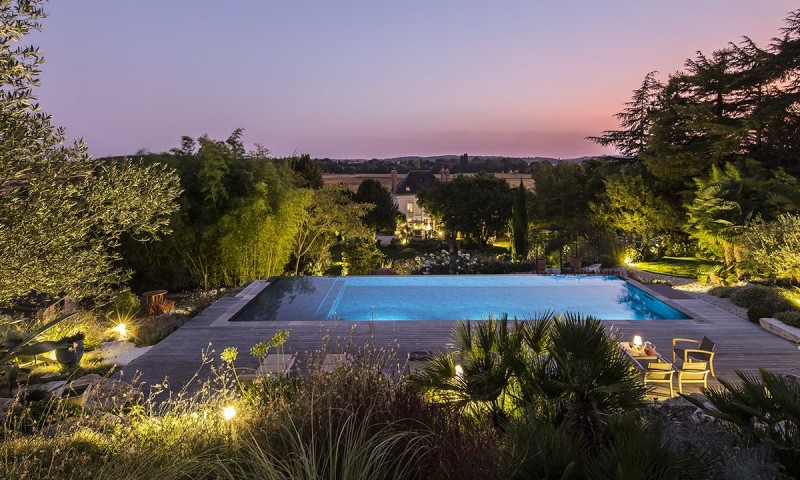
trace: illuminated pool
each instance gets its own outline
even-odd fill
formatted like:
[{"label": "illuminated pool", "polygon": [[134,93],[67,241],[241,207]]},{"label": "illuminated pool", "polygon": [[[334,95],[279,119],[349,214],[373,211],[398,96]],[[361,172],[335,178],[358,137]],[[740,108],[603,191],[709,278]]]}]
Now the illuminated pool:
[{"label": "illuminated pool", "polygon": [[661,320],[690,318],[683,313],[615,276],[590,276],[580,275],[558,276],[524,275],[447,275],[443,276],[357,276],[335,277],[280,277],[274,280],[234,317],[231,321],[322,321],[338,319],[348,321],[456,320],[470,319],[475,320],[505,314],[522,319],[532,317],[535,313],[550,310],[558,312],[577,312],[607,320]]}]

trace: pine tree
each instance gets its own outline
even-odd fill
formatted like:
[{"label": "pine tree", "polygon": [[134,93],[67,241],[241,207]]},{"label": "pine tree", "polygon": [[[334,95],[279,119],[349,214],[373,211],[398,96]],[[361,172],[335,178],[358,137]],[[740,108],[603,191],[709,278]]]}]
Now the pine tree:
[{"label": "pine tree", "polygon": [[599,137],[587,137],[591,140],[604,146],[614,146],[622,156],[637,157],[647,150],[654,114],[657,110],[660,96],[665,86],[656,79],[657,72],[653,71],[646,75],[640,87],[634,91],[631,100],[625,104],[626,109],[614,115],[619,121],[621,130],[604,131]]}]

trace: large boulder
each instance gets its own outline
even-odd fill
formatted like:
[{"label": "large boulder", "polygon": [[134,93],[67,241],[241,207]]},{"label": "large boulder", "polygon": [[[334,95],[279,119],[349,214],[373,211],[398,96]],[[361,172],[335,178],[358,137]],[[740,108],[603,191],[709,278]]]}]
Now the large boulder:
[{"label": "large boulder", "polygon": [[81,398],[81,406],[90,411],[100,411],[118,409],[136,403],[141,400],[142,396],[141,392],[136,388],[130,384],[119,380],[114,380],[105,378],[100,381],[92,384],[86,388]]},{"label": "large boulder", "polygon": [[668,398],[663,403],[664,410],[669,414],[675,416],[689,415],[694,412],[698,407],[683,397],[678,396],[676,397]]},{"label": "large boulder", "polygon": [[68,386],[70,393],[74,395],[81,395],[88,388],[93,385],[102,381],[106,377],[96,374],[87,374],[71,382]]}]

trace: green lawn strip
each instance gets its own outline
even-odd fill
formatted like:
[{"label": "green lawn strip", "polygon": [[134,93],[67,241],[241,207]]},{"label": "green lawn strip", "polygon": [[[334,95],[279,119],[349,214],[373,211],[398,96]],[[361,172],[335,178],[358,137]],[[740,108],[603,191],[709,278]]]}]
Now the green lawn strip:
[{"label": "green lawn strip", "polygon": [[663,257],[660,261],[654,262],[641,262],[634,265],[636,269],[646,272],[664,275],[691,278],[697,278],[699,270],[717,265],[717,263],[712,261],[693,257]]}]

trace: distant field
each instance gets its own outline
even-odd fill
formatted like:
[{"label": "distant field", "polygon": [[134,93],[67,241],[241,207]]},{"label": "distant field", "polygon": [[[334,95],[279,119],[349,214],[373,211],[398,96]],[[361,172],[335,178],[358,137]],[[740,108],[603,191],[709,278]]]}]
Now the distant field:
[{"label": "distant field", "polygon": [[[355,191],[364,179],[373,179],[379,181],[385,188],[391,188],[391,174],[323,174],[323,179],[326,184],[342,184]],[[511,187],[517,187],[521,179],[526,188],[533,189],[533,180],[529,173],[498,173],[494,175],[507,181]],[[397,179],[398,183],[404,179],[407,174],[398,174]],[[471,176],[475,174],[467,173],[466,176]],[[457,174],[451,174],[451,178]]]},{"label": "distant field", "polygon": [[717,265],[714,261],[692,257],[663,257],[660,261],[654,262],[642,262],[632,265],[636,268],[642,271],[658,274],[690,278],[697,278],[699,270]]}]

